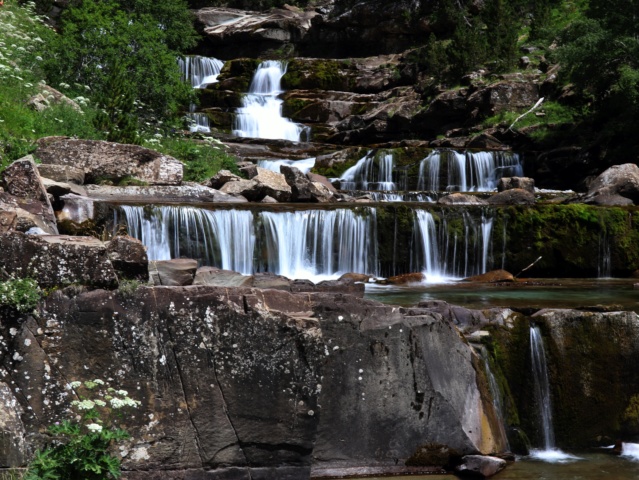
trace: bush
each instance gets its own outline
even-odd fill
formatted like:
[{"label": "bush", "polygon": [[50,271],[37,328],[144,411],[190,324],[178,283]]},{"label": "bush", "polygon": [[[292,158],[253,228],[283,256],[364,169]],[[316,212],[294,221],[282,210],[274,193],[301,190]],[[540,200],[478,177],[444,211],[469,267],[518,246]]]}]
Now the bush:
[{"label": "bush", "polygon": [[129,438],[128,433],[119,426],[125,409],[138,407],[141,402],[129,398],[126,391],[112,388],[104,381],[97,379],[83,382],[75,381],[68,384],[68,389],[76,391],[79,399],[71,402],[70,414],[73,420],[64,420],[49,427],[48,431],[53,437],[45,449],[37,452],[30,464],[24,479],[31,480],[55,479],[60,480],[93,480],[116,479],[121,476],[121,460],[112,453],[113,444]]},{"label": "bush", "polygon": [[20,313],[24,313],[31,312],[37,305],[41,297],[41,291],[35,280],[27,279],[17,279],[0,282],[0,306],[14,310]]}]

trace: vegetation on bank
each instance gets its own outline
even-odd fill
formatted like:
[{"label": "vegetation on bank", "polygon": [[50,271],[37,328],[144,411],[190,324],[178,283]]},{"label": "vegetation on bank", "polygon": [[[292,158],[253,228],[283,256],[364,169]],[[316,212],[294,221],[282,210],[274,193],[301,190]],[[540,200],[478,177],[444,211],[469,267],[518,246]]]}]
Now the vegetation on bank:
[{"label": "vegetation on bank", "polygon": [[[0,170],[16,159],[33,152],[38,138],[62,135],[85,139],[108,140],[142,145],[173,156],[185,162],[185,179],[192,181],[204,180],[221,168],[235,169],[235,159],[226,153],[221,145],[211,139],[195,140],[184,135],[185,123],[181,116],[183,109],[192,99],[192,89],[181,80],[176,58],[185,48],[193,46],[196,37],[189,17],[171,11],[181,4],[173,2],[164,14],[160,4],[147,5],[143,2],[127,3],[129,9],[136,3],[154,12],[155,17],[121,8],[117,2],[96,2],[89,0],[66,10],[62,17],[60,30],[57,34],[47,24],[47,19],[35,13],[35,3],[29,3],[19,6],[15,0],[7,0],[0,10],[0,123]],[[172,15],[183,20],[164,31],[156,23]],[[46,108],[39,112],[29,101],[39,95]],[[55,100],[51,87],[74,102]],[[181,12],[189,14],[183,3]]]}]

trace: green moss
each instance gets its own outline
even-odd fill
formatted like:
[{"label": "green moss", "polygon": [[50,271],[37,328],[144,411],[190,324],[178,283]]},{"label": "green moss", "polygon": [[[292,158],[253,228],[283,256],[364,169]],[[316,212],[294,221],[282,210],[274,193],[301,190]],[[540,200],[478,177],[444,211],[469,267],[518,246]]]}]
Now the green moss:
[{"label": "green moss", "polygon": [[282,84],[285,89],[312,89],[333,90],[348,91],[352,86],[352,80],[346,73],[351,67],[348,62],[341,60],[318,59],[308,60],[293,59],[289,62],[286,73],[282,79]]}]

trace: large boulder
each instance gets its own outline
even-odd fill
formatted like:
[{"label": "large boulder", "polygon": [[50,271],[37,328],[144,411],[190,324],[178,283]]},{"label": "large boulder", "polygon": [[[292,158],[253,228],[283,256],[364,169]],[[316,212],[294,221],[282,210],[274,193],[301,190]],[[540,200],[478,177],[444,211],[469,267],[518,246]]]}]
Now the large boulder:
[{"label": "large boulder", "polygon": [[464,194],[460,193],[451,193],[440,198],[437,203],[445,205],[485,205],[488,203],[486,201],[480,198],[475,195]]},{"label": "large boulder", "polygon": [[14,162],[5,169],[2,175],[3,185],[6,193],[16,198],[15,202],[20,204],[20,208],[26,210],[35,216],[34,222],[40,228],[47,233],[54,234],[58,233],[54,212],[50,200],[32,156],[29,156]]},{"label": "large boulder", "polygon": [[40,287],[49,288],[64,286],[72,284],[84,285],[97,288],[116,288],[119,283],[113,267],[109,259],[105,245],[99,240],[93,237],[77,237],[61,235],[29,235],[19,232],[10,232],[0,235],[0,266],[16,278],[34,278]]},{"label": "large boulder", "polygon": [[145,246],[138,239],[125,235],[123,236],[117,236],[110,241],[107,246],[107,252],[110,260],[120,279],[135,280],[145,282],[149,280],[148,258]]},{"label": "large boulder", "polygon": [[290,186],[292,191],[291,200],[296,201],[307,201],[312,198],[311,191],[311,181],[297,168],[286,165],[280,165],[280,172],[284,175],[286,183]]},{"label": "large boulder", "polygon": [[586,201],[594,201],[598,197],[603,197],[617,195],[625,197],[633,201],[635,204],[639,202],[639,168],[636,164],[628,163],[627,164],[617,165],[611,167],[598,176],[593,182],[588,190]]},{"label": "large boulder", "polygon": [[180,185],[183,177],[183,164],[177,159],[143,147],[102,141],[76,139],[64,137],[47,137],[39,140],[36,154],[43,164],[63,165],[83,169],[86,183],[94,183],[100,180],[108,180],[116,182],[129,177],[150,185]]},{"label": "large boulder", "polygon": [[292,190],[288,184],[283,174],[274,172],[257,166],[257,174],[252,179],[248,180],[229,181],[220,188],[220,192],[232,195],[240,195],[251,201],[260,201],[268,196],[280,202],[286,202],[291,200]]},{"label": "large boulder", "polygon": [[525,177],[503,177],[498,181],[497,188],[498,192],[509,190],[515,188],[519,188],[528,191],[533,194],[535,193],[535,183],[533,178]]},{"label": "large boulder", "polygon": [[193,284],[197,268],[197,260],[192,259],[178,258],[180,259],[149,261],[149,274],[152,284],[158,286],[184,286]]},{"label": "large boulder", "polygon": [[66,183],[73,183],[79,185],[84,185],[85,174],[83,169],[69,166],[70,165],[43,164],[39,164],[37,167],[41,177],[47,178],[57,182]]},{"label": "large boulder", "polygon": [[488,204],[493,205],[533,205],[535,202],[535,196],[530,192],[521,188],[514,188],[512,189],[506,190],[493,195],[487,200]]}]

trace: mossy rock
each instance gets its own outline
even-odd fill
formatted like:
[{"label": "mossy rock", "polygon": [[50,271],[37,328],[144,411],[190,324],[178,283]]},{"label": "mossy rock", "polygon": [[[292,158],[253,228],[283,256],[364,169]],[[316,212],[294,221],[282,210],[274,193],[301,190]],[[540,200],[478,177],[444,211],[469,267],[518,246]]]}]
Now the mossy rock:
[{"label": "mossy rock", "polygon": [[408,466],[434,466],[443,467],[450,470],[461,463],[462,455],[456,450],[446,445],[432,442],[424,445],[418,448],[404,463]]},{"label": "mossy rock", "polygon": [[354,84],[353,74],[355,73],[348,60],[318,59],[293,59],[288,64],[287,71],[282,80],[282,86],[286,89],[313,89],[347,91],[351,90]]}]

